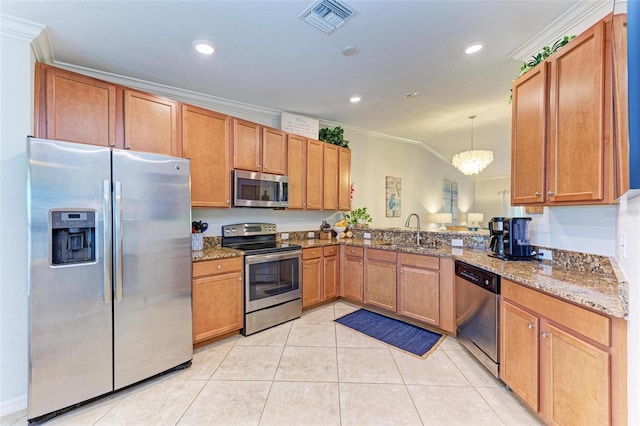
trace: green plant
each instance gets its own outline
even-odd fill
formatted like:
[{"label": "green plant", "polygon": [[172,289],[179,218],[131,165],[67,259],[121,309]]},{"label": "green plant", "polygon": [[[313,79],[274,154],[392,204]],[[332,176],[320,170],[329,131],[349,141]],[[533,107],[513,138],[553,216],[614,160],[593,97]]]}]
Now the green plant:
[{"label": "green plant", "polygon": [[[524,62],[520,68],[520,72],[517,77],[519,77],[523,75],[546,59],[562,47],[564,46],[576,37],[575,35],[571,36],[565,36],[561,39],[556,41],[551,47],[545,45],[542,50],[537,54],[532,56],[529,60]],[[511,103],[513,94],[511,89],[511,93],[509,99],[509,103]]]},{"label": "green plant", "polygon": [[348,147],[349,141],[344,139],[344,130],[340,125],[332,129],[327,128],[323,128],[319,130],[319,140],[325,142],[339,146],[344,147]]},{"label": "green plant", "polygon": [[353,209],[349,212],[345,214],[345,217],[348,222],[353,225],[366,224],[370,223],[372,220],[371,216],[367,213],[367,207]]}]

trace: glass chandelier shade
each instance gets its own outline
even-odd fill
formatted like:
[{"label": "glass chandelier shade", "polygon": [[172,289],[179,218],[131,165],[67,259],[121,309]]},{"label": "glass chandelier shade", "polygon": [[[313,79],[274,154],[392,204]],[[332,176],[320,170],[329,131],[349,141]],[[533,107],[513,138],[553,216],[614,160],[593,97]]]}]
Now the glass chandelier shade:
[{"label": "glass chandelier shade", "polygon": [[454,155],[452,159],[452,165],[465,175],[469,176],[478,174],[488,166],[494,159],[492,150],[483,149],[473,149],[473,119],[477,116],[473,115],[468,117],[470,118],[472,123],[471,134],[471,150],[466,150]]}]

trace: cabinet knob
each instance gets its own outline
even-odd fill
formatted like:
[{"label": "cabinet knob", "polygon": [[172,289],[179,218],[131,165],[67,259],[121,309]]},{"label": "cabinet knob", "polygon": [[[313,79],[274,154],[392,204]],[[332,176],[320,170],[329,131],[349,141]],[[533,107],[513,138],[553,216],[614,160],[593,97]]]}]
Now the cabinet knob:
[{"label": "cabinet knob", "polygon": [[323,263],[326,265],[328,265],[328,262]]},{"label": "cabinet knob", "polygon": [[303,202],[302,205],[305,206],[306,206],[306,203]]},{"label": "cabinet knob", "polygon": [[359,262],[359,266],[362,266],[362,262]]},{"label": "cabinet knob", "polygon": [[223,267],[219,264],[217,266],[218,271],[219,270]]},{"label": "cabinet knob", "polygon": [[230,200],[226,200],[226,204],[230,204]]},{"label": "cabinet knob", "polygon": [[257,168],[260,169],[261,167],[260,163],[259,165],[258,163]]},{"label": "cabinet knob", "polygon": [[403,274],[405,272],[402,270],[401,269],[400,274]]},{"label": "cabinet knob", "polygon": [[541,196],[541,193],[539,192],[535,192],[535,196],[537,197]]},{"label": "cabinet knob", "polygon": [[130,150],[131,148],[130,144],[129,146],[128,144],[126,147],[125,145],[125,150]]},{"label": "cabinet knob", "polygon": [[304,268],[307,269],[307,265],[305,263]]},{"label": "cabinet knob", "polygon": [[242,281],[242,277],[239,277],[238,280],[241,281]]},{"label": "cabinet knob", "polygon": [[547,195],[551,195],[550,196],[554,195],[554,192],[550,190],[548,192],[547,190]]},{"label": "cabinet knob", "polygon": [[549,336],[549,333],[545,332],[542,332],[541,335],[544,339],[545,338]]},{"label": "cabinet knob", "polygon": [[396,272],[396,269],[394,268],[392,268],[392,272]]},{"label": "cabinet knob", "polygon": [[114,147],[117,145],[114,143],[110,143],[109,145],[110,147]]},{"label": "cabinet knob", "polygon": [[535,326],[531,323],[528,323],[527,325],[528,329],[533,329],[534,327]]}]

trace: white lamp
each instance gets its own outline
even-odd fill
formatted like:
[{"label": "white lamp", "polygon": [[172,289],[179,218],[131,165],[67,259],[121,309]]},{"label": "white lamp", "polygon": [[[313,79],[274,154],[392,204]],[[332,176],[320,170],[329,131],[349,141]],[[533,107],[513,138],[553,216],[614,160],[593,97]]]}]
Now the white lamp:
[{"label": "white lamp", "polygon": [[445,225],[445,223],[451,223],[452,221],[452,214],[450,213],[434,213],[433,216],[433,221],[436,223],[441,223],[441,226],[437,229],[441,231],[446,231],[447,229]]},{"label": "white lamp", "polygon": [[479,227],[479,222],[483,222],[485,216],[481,213],[474,213],[470,212],[467,215],[468,230],[475,230],[477,231]]}]

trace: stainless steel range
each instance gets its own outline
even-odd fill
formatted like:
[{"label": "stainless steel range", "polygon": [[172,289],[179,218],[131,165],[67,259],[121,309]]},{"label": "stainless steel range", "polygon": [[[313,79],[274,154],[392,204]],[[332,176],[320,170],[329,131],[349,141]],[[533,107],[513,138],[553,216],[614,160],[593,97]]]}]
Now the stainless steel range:
[{"label": "stainless steel range", "polygon": [[246,336],[301,316],[301,263],[302,251],[300,246],[277,242],[276,237],[277,232],[275,224],[261,223],[247,223],[222,226],[222,246],[244,251],[244,270],[245,294],[244,307],[245,313],[243,333]]}]

